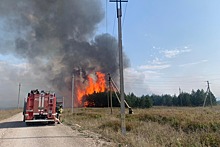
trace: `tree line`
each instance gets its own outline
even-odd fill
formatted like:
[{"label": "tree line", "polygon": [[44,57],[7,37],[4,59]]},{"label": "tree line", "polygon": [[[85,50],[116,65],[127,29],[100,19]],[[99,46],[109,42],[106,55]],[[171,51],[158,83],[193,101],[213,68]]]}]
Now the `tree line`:
[{"label": "tree line", "polygon": [[193,107],[199,106],[203,106],[203,104],[206,97],[206,105],[211,105],[212,102],[212,105],[217,105],[216,98],[212,92],[209,93],[209,94],[204,91],[203,89],[201,90],[198,89],[197,91],[192,90],[192,92],[190,93],[185,92],[181,92],[178,96],[174,95],[175,96],[167,95],[168,94],[160,96],[156,95],[152,95],[151,98],[155,106],[195,106]]},{"label": "tree line", "polygon": [[[181,92],[178,96],[174,95],[173,96],[168,94],[162,95],[154,95],[156,94],[148,95],[144,95],[140,97],[136,96],[134,93],[130,93],[127,95],[125,95],[125,99],[131,108],[149,108],[153,106],[189,106],[193,107],[202,106],[206,97],[206,105],[210,105],[212,102],[212,106],[217,104],[216,98],[213,93],[211,93],[207,94],[203,89],[201,90],[198,89],[197,91],[192,90],[191,94],[186,92]],[[100,93],[92,93],[94,94],[84,96],[84,102],[86,102],[86,106],[89,107],[106,107],[110,106],[111,101],[110,101],[108,92],[102,92]],[[115,94],[113,94],[112,97],[112,103],[113,107],[119,107],[120,105],[118,100]]]}]

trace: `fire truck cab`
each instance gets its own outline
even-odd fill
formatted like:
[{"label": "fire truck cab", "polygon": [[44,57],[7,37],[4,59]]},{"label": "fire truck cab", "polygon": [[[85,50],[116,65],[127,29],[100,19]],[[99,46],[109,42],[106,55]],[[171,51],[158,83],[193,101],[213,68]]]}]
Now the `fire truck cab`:
[{"label": "fire truck cab", "polygon": [[24,118],[23,120],[28,126],[30,123],[39,122],[47,122],[51,124],[53,124],[55,123],[56,111],[56,97],[55,93],[42,91],[40,93],[37,88],[37,90],[31,90],[24,102],[24,107],[23,114]]}]

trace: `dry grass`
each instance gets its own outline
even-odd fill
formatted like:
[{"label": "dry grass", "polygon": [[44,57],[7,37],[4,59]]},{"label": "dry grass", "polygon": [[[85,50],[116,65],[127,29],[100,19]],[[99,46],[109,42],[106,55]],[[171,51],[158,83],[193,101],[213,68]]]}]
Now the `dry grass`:
[{"label": "dry grass", "polygon": [[6,119],[22,111],[21,109],[13,109],[11,110],[0,110],[0,121],[4,119]]},{"label": "dry grass", "polygon": [[64,123],[73,126],[76,124],[80,125],[82,127],[74,127],[80,130],[90,130],[97,133],[101,134],[105,138],[107,138],[122,145],[143,147],[148,146],[191,146],[211,146],[216,147],[220,146],[220,107],[217,106],[212,108],[207,107],[205,108],[188,108],[166,107],[156,107],[149,109],[134,109],[134,114],[131,115],[127,114],[126,117],[126,126],[127,132],[126,137],[122,136],[120,130],[120,109],[118,108],[113,109],[113,115],[110,115],[110,110],[106,108],[87,108],[75,109],[73,115],[69,109],[65,110],[63,115]]}]

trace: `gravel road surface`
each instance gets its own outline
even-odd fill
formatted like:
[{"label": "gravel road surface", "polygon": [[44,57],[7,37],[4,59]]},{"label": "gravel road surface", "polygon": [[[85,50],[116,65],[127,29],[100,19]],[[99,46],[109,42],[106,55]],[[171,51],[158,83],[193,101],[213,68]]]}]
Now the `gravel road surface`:
[{"label": "gravel road surface", "polygon": [[40,124],[36,125],[28,126],[22,121],[22,113],[18,113],[20,114],[15,115],[8,119],[1,121],[0,122],[0,147],[93,147],[112,146],[116,146],[112,143],[108,142],[102,139],[95,134],[80,132],[62,124],[48,125],[44,125]]}]

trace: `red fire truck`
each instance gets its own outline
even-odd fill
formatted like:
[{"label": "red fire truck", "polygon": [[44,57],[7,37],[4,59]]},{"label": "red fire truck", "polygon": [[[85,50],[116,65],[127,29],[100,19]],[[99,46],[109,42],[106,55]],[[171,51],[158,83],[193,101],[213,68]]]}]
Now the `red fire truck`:
[{"label": "red fire truck", "polygon": [[39,122],[48,122],[49,124],[53,124],[55,123],[56,111],[56,98],[55,93],[41,91],[40,93],[38,90],[31,90],[31,91],[28,95],[27,99],[25,99],[24,106],[23,114],[24,116],[24,123],[25,121],[28,126],[30,123]]}]

